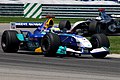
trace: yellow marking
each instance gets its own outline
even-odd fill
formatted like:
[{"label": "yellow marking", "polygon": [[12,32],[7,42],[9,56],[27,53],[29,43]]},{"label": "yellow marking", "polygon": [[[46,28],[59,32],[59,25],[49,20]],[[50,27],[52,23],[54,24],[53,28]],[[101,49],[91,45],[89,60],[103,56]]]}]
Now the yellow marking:
[{"label": "yellow marking", "polygon": [[42,53],[41,47],[38,48],[37,49],[36,47],[35,52],[40,53]]}]

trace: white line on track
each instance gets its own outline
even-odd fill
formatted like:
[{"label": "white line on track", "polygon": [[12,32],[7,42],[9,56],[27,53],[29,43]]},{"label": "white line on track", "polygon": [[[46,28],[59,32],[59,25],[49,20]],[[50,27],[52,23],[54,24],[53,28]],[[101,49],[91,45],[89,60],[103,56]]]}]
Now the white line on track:
[{"label": "white line on track", "polygon": [[107,55],[107,57],[114,58],[120,58],[120,54],[111,54]]}]

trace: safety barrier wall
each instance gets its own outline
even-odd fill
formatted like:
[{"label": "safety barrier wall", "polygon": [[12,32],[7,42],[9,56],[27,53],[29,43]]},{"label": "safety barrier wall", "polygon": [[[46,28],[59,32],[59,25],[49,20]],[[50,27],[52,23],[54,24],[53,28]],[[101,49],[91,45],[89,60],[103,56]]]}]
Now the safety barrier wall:
[{"label": "safety barrier wall", "polygon": [[120,15],[120,5],[83,5],[85,4],[81,5],[75,5],[65,4],[67,5],[63,4],[65,5],[59,4],[42,4],[42,5],[38,3],[29,3],[25,4],[0,4],[0,16],[19,16],[24,17],[22,16],[29,18],[38,18],[45,17],[47,15],[55,15],[56,18],[89,18],[98,16],[98,8],[105,8],[105,9],[107,12],[107,14],[116,14]]},{"label": "safety barrier wall", "polygon": [[0,6],[0,16],[23,16],[24,12],[23,13],[24,9],[24,4],[5,4],[1,3]]},{"label": "safety barrier wall", "polygon": [[53,4],[43,4],[42,9],[42,16],[50,15],[48,14],[54,15],[58,18],[89,18],[93,17],[93,18],[97,16],[98,16],[98,8],[105,8],[105,9],[108,15],[109,14],[115,14],[120,15],[120,5],[83,5],[85,4],[81,5],[67,5],[55,4],[57,5]]}]

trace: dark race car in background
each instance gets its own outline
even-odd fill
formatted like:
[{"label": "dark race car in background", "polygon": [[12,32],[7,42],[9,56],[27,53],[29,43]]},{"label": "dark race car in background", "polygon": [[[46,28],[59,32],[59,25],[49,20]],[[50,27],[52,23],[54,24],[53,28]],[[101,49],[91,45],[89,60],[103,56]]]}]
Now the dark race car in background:
[{"label": "dark race car in background", "polygon": [[[99,16],[95,18],[97,19],[88,19],[85,21],[79,21],[74,24],[73,24],[72,28],[71,26],[65,28],[64,26],[64,28],[68,30],[68,32],[74,32],[79,33],[85,36],[89,36],[94,34],[97,33],[104,33],[106,35],[120,35],[120,20],[117,15],[110,15],[106,14],[105,10],[103,9],[99,9]],[[62,26],[61,28],[63,28]]]}]

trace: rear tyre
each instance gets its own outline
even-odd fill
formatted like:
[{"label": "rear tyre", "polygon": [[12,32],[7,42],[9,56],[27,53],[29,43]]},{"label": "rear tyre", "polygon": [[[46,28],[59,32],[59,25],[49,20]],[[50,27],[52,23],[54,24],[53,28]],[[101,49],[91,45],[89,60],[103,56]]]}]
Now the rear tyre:
[{"label": "rear tyre", "polygon": [[59,22],[59,26],[60,30],[64,30],[62,31],[66,30],[70,30],[71,26],[71,24],[69,20],[63,20]]},{"label": "rear tyre", "polygon": [[4,52],[8,52],[9,53],[13,52],[17,52],[19,48],[20,41],[18,39],[16,35],[18,34],[18,32],[13,30],[7,30],[3,32],[1,40],[1,45]]},{"label": "rear tyre", "polygon": [[106,24],[102,23],[100,23],[96,26],[99,27],[99,33],[102,33],[106,35],[110,32],[108,32],[108,27],[107,29]]},{"label": "rear tyre", "polygon": [[[109,40],[106,35],[102,34],[96,34],[92,36],[90,40],[91,43],[93,47],[92,46],[93,49],[103,47],[109,48],[110,47],[110,43]],[[110,52],[105,52],[101,53],[96,53],[90,54],[95,58],[103,58]]]},{"label": "rear tyre", "polygon": [[56,56],[56,53],[60,45],[60,39],[58,35],[53,33],[48,33],[42,38],[41,43],[41,48],[45,56],[49,57],[50,56]]}]

